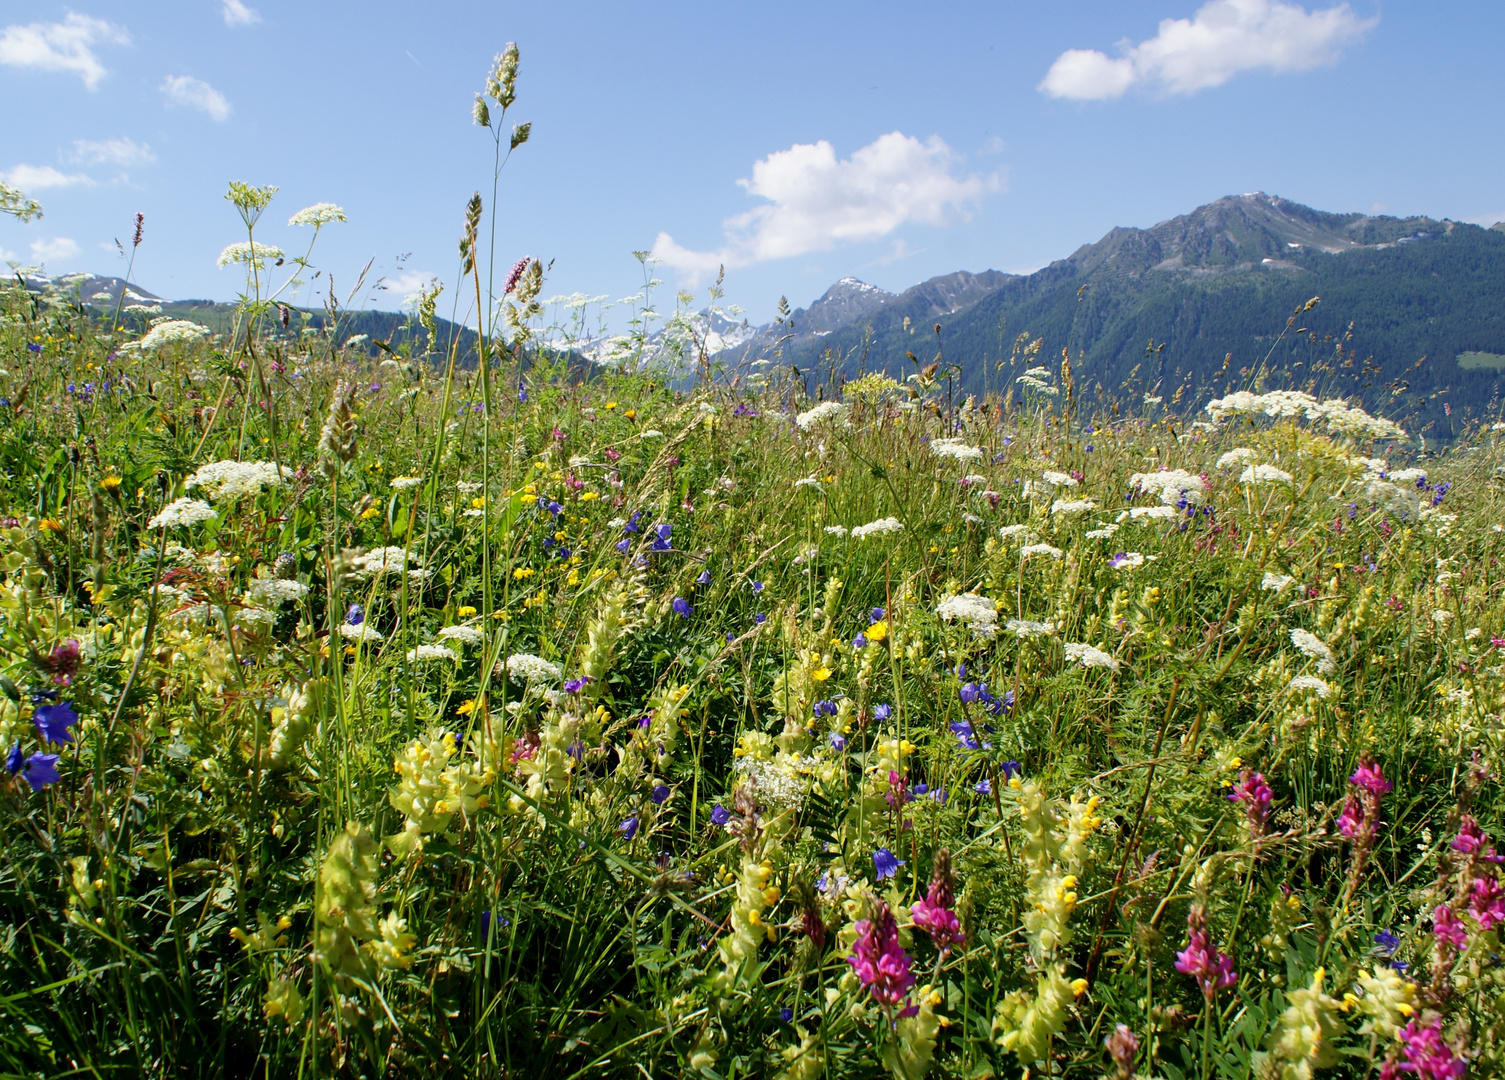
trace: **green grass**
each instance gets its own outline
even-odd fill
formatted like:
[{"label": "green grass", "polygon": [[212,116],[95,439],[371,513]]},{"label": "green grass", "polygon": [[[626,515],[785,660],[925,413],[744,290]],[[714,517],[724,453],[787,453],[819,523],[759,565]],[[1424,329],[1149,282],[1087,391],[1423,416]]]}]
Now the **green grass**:
[{"label": "green grass", "polygon": [[1505,369],[1505,355],[1474,351],[1460,353],[1457,358],[1458,366],[1466,370],[1500,370]]},{"label": "green grass", "polygon": [[[1032,407],[957,396],[923,374],[904,386],[877,376],[807,388],[781,363],[735,386],[696,351],[682,298],[667,352],[649,346],[651,297],[640,299],[622,366],[581,372],[579,308],[545,311],[541,263],[518,264],[514,291],[486,275],[484,203],[467,208],[464,296],[483,312],[485,367],[469,371],[438,331],[432,293],[380,363],[347,345],[338,310],[311,336],[280,328],[263,266],[250,266],[238,318],[217,337],[101,324],[59,292],[0,291],[0,747],[10,766],[0,784],[0,1061],[8,1075],[196,1077],[1100,1077],[1364,1077],[1465,1057],[1474,1076],[1499,1070],[1499,877],[1490,846],[1501,825],[1505,521],[1496,433],[1470,430],[1443,454],[1337,433],[1378,430],[1363,416],[1281,398],[1247,402],[1218,422],[1078,395],[1067,365],[1037,373]],[[273,192],[233,188],[249,238]]]}]

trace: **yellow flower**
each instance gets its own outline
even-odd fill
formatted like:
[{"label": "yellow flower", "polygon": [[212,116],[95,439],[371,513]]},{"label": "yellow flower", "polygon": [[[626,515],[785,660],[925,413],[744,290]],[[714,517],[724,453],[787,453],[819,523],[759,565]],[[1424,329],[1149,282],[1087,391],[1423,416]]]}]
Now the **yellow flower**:
[{"label": "yellow flower", "polygon": [[929,547],[928,552],[930,554],[934,554],[938,553],[939,549],[938,545],[933,544]]},{"label": "yellow flower", "polygon": [[1070,984],[1070,988],[1074,996],[1079,996],[1085,992],[1088,987],[1088,983],[1086,979],[1082,978],[1074,979]]},{"label": "yellow flower", "polygon": [[456,711],[458,715],[469,715],[475,711],[475,699],[468,699],[459,706]]},{"label": "yellow flower", "polygon": [[57,519],[53,518],[43,518],[39,523],[39,529],[46,531],[57,532],[63,531],[64,527],[62,523]]},{"label": "yellow flower", "polygon": [[479,496],[471,499],[471,506],[475,509],[480,509],[484,508],[486,504],[486,500],[485,496]]},{"label": "yellow flower", "polygon": [[634,409],[629,409],[623,414],[629,419],[636,419],[637,415],[637,411]]},{"label": "yellow flower", "polygon": [[580,496],[580,501],[590,501],[599,498],[599,493],[592,491],[585,491]]},{"label": "yellow flower", "polygon": [[871,625],[865,633],[869,641],[874,642],[881,642],[885,640],[888,635],[888,626],[886,620],[879,620]]},{"label": "yellow flower", "polygon": [[811,679],[815,682],[823,682],[830,678],[832,673],[830,669],[825,667],[821,667],[811,672]]},{"label": "yellow flower", "polygon": [[101,482],[101,487],[107,491],[112,491],[116,490],[121,486],[122,478],[117,475],[111,475],[104,478]]},{"label": "yellow flower", "polygon": [[360,515],[361,519],[369,519],[378,515],[380,511],[378,507],[374,506],[371,506],[362,511]]},{"label": "yellow flower", "polygon": [[475,607],[466,605],[458,608],[456,614],[458,618],[464,618],[475,615],[478,611]]},{"label": "yellow flower", "polygon": [[519,567],[513,571],[513,575],[514,579],[521,580],[525,579],[534,575],[535,571],[531,568],[525,567]]}]

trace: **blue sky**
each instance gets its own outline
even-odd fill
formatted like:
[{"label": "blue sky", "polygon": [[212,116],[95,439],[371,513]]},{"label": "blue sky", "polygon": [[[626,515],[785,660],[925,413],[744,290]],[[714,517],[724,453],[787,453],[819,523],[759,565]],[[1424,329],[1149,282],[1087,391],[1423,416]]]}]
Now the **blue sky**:
[{"label": "blue sky", "polygon": [[134,279],[165,297],[233,299],[242,279],[215,258],[244,232],[224,195],[228,179],[280,186],[257,237],[298,251],[308,235],[284,224],[301,207],[327,199],[344,207],[349,220],[325,228],[313,259],[344,294],[365,264],[390,287],[356,302],[391,308],[429,274],[453,287],[464,201],[479,188],[490,202],[491,140],[469,115],[493,56],[511,39],[523,50],[518,98],[509,118],[534,127],[501,179],[498,265],[525,254],[554,260],[545,293],[627,295],[642,281],[634,250],[655,249],[665,289],[703,290],[717,263],[727,263],[726,299],[766,322],[781,295],[802,306],[847,274],[895,290],[955,269],[1033,270],[1120,225],[1147,226],[1225,194],[1262,190],[1327,210],[1419,214],[1488,223],[1505,217],[1505,133],[1496,114],[1505,94],[1505,4],[1155,0],[1043,3],[446,3],[242,0],[6,4],[0,12],[0,91],[8,102],[0,175],[44,203],[45,217],[27,225],[0,217],[0,255],[57,271],[121,272],[112,240],[129,242],[132,215],[146,214]]}]

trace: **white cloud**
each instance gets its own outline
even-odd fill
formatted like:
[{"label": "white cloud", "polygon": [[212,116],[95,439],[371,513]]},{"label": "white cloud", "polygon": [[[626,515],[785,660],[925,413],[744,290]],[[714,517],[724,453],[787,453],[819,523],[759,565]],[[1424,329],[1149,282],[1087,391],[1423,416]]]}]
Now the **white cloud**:
[{"label": "white cloud", "polygon": [[406,269],[382,276],[375,285],[375,291],[385,292],[391,297],[399,298],[405,307],[409,300],[414,299],[422,288],[429,287],[438,281],[438,275],[429,272]]},{"label": "white cloud", "polygon": [[64,237],[57,237],[50,239],[36,239],[29,245],[34,261],[41,263],[55,263],[68,261],[79,253],[79,246],[74,240]]},{"label": "white cloud", "polygon": [[225,24],[229,26],[245,26],[259,22],[261,18],[256,10],[248,7],[240,0],[222,0],[222,12]]},{"label": "white cloud", "polygon": [[1003,190],[999,174],[961,176],[954,173],[957,157],[937,135],[925,141],[894,131],[855,151],[848,159],[838,160],[829,141],[795,145],[755,162],[751,178],[737,181],[750,194],[769,201],[723,222],[727,243],[720,250],[700,252],[684,248],[665,232],[659,234],[653,247],[653,256],[693,280],[715,273],[717,266],[737,267],[832,249],[844,244],[881,239],[908,222],[942,226],[965,214],[983,194]]},{"label": "white cloud", "polygon": [[221,122],[228,118],[231,108],[226,98],[206,82],[184,75],[166,77],[160,88],[171,104],[180,105],[203,111],[216,121]]},{"label": "white cloud", "polygon": [[1363,19],[1345,3],[1308,13],[1302,6],[1277,0],[1209,0],[1189,18],[1161,20],[1157,36],[1135,45],[1126,40],[1117,46],[1123,55],[1116,59],[1096,50],[1070,49],[1058,56],[1037,89],[1052,97],[1082,100],[1119,98],[1133,86],[1141,85],[1170,94],[1189,94],[1223,84],[1242,70],[1263,69],[1278,73],[1308,70],[1337,61],[1341,47],[1359,38],[1376,24],[1379,18]]},{"label": "white cloud", "polygon": [[130,38],[124,29],[101,19],[70,13],[61,22],[6,26],[0,33],[0,65],[75,73],[91,91],[107,71],[93,51],[95,44],[129,44]]},{"label": "white cloud", "polygon": [[127,167],[149,164],[156,161],[156,155],[149,145],[135,142],[128,137],[97,141],[75,140],[70,160],[89,165],[107,163]]},{"label": "white cloud", "polygon": [[87,185],[94,183],[88,176],[81,174],[66,174],[50,166],[35,166],[27,164],[19,164],[2,174],[6,182],[25,191],[36,191],[51,188],[59,188],[82,184]]}]

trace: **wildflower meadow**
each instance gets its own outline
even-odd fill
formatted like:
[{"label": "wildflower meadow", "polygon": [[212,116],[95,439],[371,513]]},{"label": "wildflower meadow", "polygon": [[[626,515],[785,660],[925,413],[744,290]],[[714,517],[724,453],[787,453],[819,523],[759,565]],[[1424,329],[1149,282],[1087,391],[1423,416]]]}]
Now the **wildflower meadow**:
[{"label": "wildflower meadow", "polygon": [[[279,210],[274,188],[233,183],[226,198],[224,262],[246,275],[230,329],[91,304],[66,282],[0,288],[0,841],[0,1061],[13,1077],[770,1077],[1455,1078],[1500,1072],[1505,901],[1496,849],[1505,693],[1505,450],[1488,418],[1441,448],[1313,385],[1244,388],[1149,415],[1086,384],[1081,360],[1022,337],[1004,394],[964,396],[933,366],[802,374],[773,353],[732,369],[697,335],[690,296],[658,330],[645,315],[595,361],[584,298],[545,303],[546,262],[509,252],[492,185],[460,209],[458,283],[420,296],[404,333],[382,343],[347,340],[336,304],[314,325],[291,299],[345,213],[333,203]],[[475,100],[477,128],[495,141],[497,182],[531,133],[510,123],[519,53],[509,46]],[[480,333],[468,353],[435,316],[445,303]]]}]

